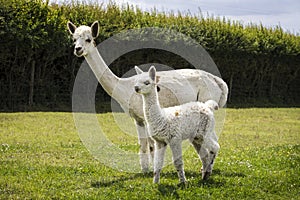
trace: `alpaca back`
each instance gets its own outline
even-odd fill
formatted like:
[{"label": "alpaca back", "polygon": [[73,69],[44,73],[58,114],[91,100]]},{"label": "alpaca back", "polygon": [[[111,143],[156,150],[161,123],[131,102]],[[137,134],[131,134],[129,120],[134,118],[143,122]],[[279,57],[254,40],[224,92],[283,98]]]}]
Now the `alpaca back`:
[{"label": "alpaca back", "polygon": [[213,112],[205,103],[197,102],[191,102],[178,106],[163,108],[162,111],[166,118],[168,127],[163,128],[163,133],[157,133],[165,136],[176,137],[174,136],[180,137],[184,140],[193,138],[197,135],[205,136],[208,129],[212,129],[214,124],[214,119]]}]

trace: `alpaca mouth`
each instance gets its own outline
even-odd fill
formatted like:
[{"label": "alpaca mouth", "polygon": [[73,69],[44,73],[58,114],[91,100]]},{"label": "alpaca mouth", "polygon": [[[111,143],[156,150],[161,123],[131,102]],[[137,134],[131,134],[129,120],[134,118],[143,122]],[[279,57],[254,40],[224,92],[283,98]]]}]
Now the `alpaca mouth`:
[{"label": "alpaca mouth", "polygon": [[135,86],[135,92],[138,93],[140,92],[140,88],[137,86]]},{"label": "alpaca mouth", "polygon": [[81,50],[77,51],[75,49],[74,54],[78,57],[79,57],[83,56],[83,52],[85,51]]}]

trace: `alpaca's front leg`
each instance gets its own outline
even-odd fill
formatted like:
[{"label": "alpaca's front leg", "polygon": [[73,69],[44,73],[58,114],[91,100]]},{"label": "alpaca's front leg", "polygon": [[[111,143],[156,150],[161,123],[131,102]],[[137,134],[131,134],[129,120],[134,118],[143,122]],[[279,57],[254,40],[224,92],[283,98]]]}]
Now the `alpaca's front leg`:
[{"label": "alpaca's front leg", "polygon": [[149,140],[145,125],[142,123],[137,123],[136,121],[136,126],[138,135],[138,139],[140,147],[139,151],[140,161],[141,168],[143,173],[149,172],[149,153],[148,148],[149,150],[148,138]]},{"label": "alpaca's front leg", "polygon": [[153,182],[155,183],[159,183],[160,177],[160,173],[162,169],[164,161],[164,159],[166,148],[167,147],[166,143],[162,142],[155,142],[154,160],[154,175]]},{"label": "alpaca's front leg", "polygon": [[[148,141],[150,154],[150,158],[152,162],[154,160],[154,156],[155,144],[154,140],[150,137],[149,136]],[[148,137],[150,134],[147,133]],[[147,132],[147,129],[146,130]]]},{"label": "alpaca's front leg", "polygon": [[186,181],[186,179],[183,165],[182,154],[182,142],[181,138],[179,139],[176,138],[170,142],[170,147],[172,152],[173,158],[173,162],[175,167],[177,171],[180,182],[181,183],[185,183]]}]

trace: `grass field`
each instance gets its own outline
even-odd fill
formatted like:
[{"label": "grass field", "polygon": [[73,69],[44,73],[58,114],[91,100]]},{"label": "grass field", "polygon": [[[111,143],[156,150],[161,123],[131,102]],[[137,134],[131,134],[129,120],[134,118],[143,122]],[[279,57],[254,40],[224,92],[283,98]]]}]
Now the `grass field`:
[{"label": "grass field", "polygon": [[[42,112],[30,113],[0,113],[0,199],[300,199],[300,108],[270,108],[268,109],[226,109],[226,121],[219,141],[221,148],[215,164],[214,171],[209,180],[205,182],[201,180],[200,163],[193,149],[189,148],[184,154],[185,169],[189,184],[185,187],[177,186],[178,182],[177,175],[172,165],[165,167],[161,175],[161,183],[157,185],[152,184],[152,174],[147,174],[119,172],[102,164],[92,156],[82,143],[75,126],[72,113],[46,113]],[[122,135],[126,137],[114,123],[114,119],[111,113],[97,115],[100,125],[113,142],[123,147],[138,151],[137,138],[122,139]]]}]

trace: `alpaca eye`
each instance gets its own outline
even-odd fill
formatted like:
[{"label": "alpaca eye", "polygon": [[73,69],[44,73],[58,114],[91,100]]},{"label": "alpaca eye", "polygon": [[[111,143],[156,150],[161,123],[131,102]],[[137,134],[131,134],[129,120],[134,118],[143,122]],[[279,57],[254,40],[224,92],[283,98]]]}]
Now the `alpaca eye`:
[{"label": "alpaca eye", "polygon": [[151,83],[149,81],[145,81],[144,83],[145,85],[149,85]]},{"label": "alpaca eye", "polygon": [[90,43],[91,41],[91,39],[86,39],[86,42]]}]

